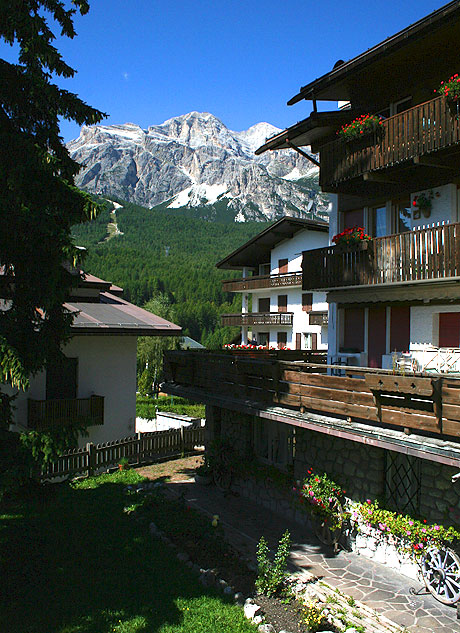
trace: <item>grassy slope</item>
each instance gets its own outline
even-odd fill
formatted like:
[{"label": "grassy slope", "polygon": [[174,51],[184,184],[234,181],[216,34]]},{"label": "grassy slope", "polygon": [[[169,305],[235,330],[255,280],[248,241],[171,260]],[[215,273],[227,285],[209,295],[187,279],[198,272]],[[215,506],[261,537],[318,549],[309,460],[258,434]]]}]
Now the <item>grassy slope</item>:
[{"label": "grassy slope", "polygon": [[29,501],[9,508],[0,518],[0,545],[2,572],[2,590],[0,600],[0,630],[10,633],[195,633],[249,633],[257,630],[245,620],[241,610],[225,602],[213,592],[203,589],[188,569],[171,555],[171,551],[158,540],[150,538],[146,524],[140,524],[122,511],[127,500],[124,490],[126,484],[140,481],[134,470],[90,479],[74,485],[54,485],[33,493]]}]

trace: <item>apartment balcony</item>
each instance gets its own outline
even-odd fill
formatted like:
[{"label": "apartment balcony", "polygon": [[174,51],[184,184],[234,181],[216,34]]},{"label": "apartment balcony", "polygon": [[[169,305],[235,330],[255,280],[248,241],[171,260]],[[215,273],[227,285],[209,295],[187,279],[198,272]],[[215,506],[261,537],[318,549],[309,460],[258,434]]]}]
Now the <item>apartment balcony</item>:
[{"label": "apartment balcony", "polygon": [[309,319],[309,325],[324,326],[328,326],[328,311],[312,311],[308,313]]},{"label": "apartment balcony", "polygon": [[49,400],[38,400],[28,399],[28,427],[37,430],[41,430],[52,427],[65,425],[70,423],[79,422],[84,422],[91,426],[94,425],[102,425],[104,422],[104,397],[95,395],[88,398],[65,399]]},{"label": "apartment balcony", "polygon": [[409,282],[418,283],[440,280],[452,280],[460,277],[460,222],[424,229],[419,229],[409,232],[377,238],[346,247],[340,246],[332,246],[303,252],[304,283],[303,290],[324,290],[348,287],[375,286],[401,284]]},{"label": "apartment balcony", "polygon": [[299,272],[276,274],[272,275],[260,276],[231,280],[222,280],[222,289],[226,292],[237,292],[264,289],[298,286],[302,286],[302,271],[297,271]]},{"label": "apartment balcony", "polygon": [[[398,173],[404,185],[411,183],[408,190],[415,190],[427,187],[418,186],[421,179],[429,186],[436,186],[436,181],[445,176],[448,182],[450,168],[454,173],[458,168],[460,157],[460,147],[454,148],[460,141],[460,122],[456,111],[452,112],[449,104],[444,97],[439,97],[393,116],[383,121],[379,137],[370,137],[357,147],[339,138],[323,146],[320,151],[320,185],[324,191],[361,194],[373,191],[372,187],[392,187],[398,190]],[[430,174],[434,180],[434,184],[430,183]]]},{"label": "apartment balcony", "polygon": [[[268,358],[236,358],[231,354],[194,351],[178,352],[165,352],[164,368],[166,383],[161,386],[166,392],[179,394],[204,402],[242,410],[245,406],[249,412],[266,411],[271,419],[283,408],[280,420],[301,426],[308,426],[308,417],[312,414],[311,423],[322,432],[357,437],[360,442],[365,434],[368,444],[381,437],[384,429],[390,439],[395,430],[402,432],[398,441],[411,443],[412,449],[428,450],[424,439],[406,440],[413,433],[446,439],[460,444],[460,378],[439,373],[402,375],[380,369],[329,366],[308,362],[290,362]],[[328,375],[327,370],[343,375]],[[322,416],[333,416],[328,421]]]},{"label": "apartment balcony", "polygon": [[265,326],[292,326],[293,320],[293,312],[262,312],[260,313],[225,314],[221,316],[222,326],[256,326],[260,325]]}]

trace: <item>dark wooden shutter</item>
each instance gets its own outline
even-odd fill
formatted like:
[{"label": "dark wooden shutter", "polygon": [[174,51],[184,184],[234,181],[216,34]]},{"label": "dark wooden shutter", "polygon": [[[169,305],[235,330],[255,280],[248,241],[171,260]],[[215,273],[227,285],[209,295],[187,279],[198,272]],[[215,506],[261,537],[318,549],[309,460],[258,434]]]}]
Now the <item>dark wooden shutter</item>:
[{"label": "dark wooden shutter", "polygon": [[258,311],[261,312],[270,312],[270,298],[259,298],[258,303]]},{"label": "dark wooden shutter", "polygon": [[286,346],[287,342],[287,332],[278,332],[277,335],[277,340],[278,346],[279,348],[284,347]]},{"label": "dark wooden shutter", "polygon": [[288,272],[288,260],[287,258],[285,259],[279,259],[278,262],[279,274],[286,273]]},{"label": "dark wooden shutter", "polygon": [[296,333],[296,350],[300,350],[301,349],[301,345],[302,335],[301,333]]},{"label": "dark wooden shutter", "polygon": [[317,333],[313,333],[311,334],[312,340],[312,350],[314,350],[318,349],[317,342]]},{"label": "dark wooden shutter", "polygon": [[278,295],[278,312],[287,312],[287,295]]},{"label": "dark wooden shutter", "polygon": [[303,293],[302,296],[302,310],[308,312],[312,312],[313,295],[312,293]]},{"label": "dark wooden shutter", "polygon": [[368,366],[374,368],[381,368],[382,364],[382,355],[386,353],[386,307],[373,307],[369,308],[368,327]]},{"label": "dark wooden shutter", "polygon": [[405,352],[409,350],[410,344],[410,306],[397,306],[395,307],[391,307],[390,328],[390,352],[396,351]]},{"label": "dark wooden shutter", "polygon": [[343,212],[343,230],[357,226],[363,227],[363,217],[364,219],[363,209],[354,209],[356,210],[351,210]]},{"label": "dark wooden shutter", "polygon": [[364,347],[364,308],[345,308],[343,312],[344,320],[344,330],[343,351],[363,351]]},{"label": "dark wooden shutter", "polygon": [[460,313],[440,313],[439,318],[439,347],[451,347],[456,348],[460,347]]}]

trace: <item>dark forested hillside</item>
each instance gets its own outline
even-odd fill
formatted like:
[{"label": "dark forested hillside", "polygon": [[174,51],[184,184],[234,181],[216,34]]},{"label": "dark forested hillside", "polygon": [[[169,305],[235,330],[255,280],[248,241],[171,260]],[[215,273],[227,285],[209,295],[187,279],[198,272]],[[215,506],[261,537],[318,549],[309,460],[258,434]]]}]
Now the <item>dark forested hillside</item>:
[{"label": "dark forested hillside", "polygon": [[85,269],[124,288],[124,298],[141,306],[159,293],[166,294],[173,306],[174,321],[183,327],[186,334],[210,347],[218,347],[232,338],[238,330],[219,327],[220,313],[225,312],[237,312],[240,308],[240,296],[221,292],[221,278],[241,276],[238,271],[224,273],[215,268],[216,262],[266,227],[268,223],[254,222],[237,224],[210,222],[190,217],[182,210],[146,209],[127,202],[116,210],[117,228],[123,235],[114,235],[116,229],[108,224],[115,219],[111,211],[112,204],[106,204],[104,210],[95,221],[73,228],[75,243],[86,247],[89,253],[85,263]]}]

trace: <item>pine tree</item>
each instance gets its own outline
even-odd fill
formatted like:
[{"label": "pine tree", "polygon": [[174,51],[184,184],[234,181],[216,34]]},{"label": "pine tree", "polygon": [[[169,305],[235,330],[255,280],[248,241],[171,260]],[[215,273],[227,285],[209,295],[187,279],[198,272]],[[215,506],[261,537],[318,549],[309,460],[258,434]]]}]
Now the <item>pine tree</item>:
[{"label": "pine tree", "polygon": [[[90,219],[98,211],[90,197],[74,187],[74,178],[80,166],[71,159],[59,132],[59,118],[76,121],[79,125],[99,122],[106,115],[84,103],[77,95],[60,88],[53,82],[53,77],[72,78],[75,71],[67,65],[53,43],[55,37],[48,24],[49,20],[59,29],[62,36],[75,37],[73,18],[76,10],[85,15],[89,8],[87,0],[72,0],[72,8],[67,8],[67,0],[4,0],[0,4],[0,38],[17,49],[17,64],[0,59],[0,298],[9,300],[0,311],[0,382],[21,389],[27,389],[29,376],[43,368],[68,336],[71,319],[62,306],[72,282],[72,275],[61,265],[66,261],[78,263],[78,251],[71,242],[70,229],[72,225]],[[10,415],[9,396],[0,393],[0,421],[5,429]]]}]

